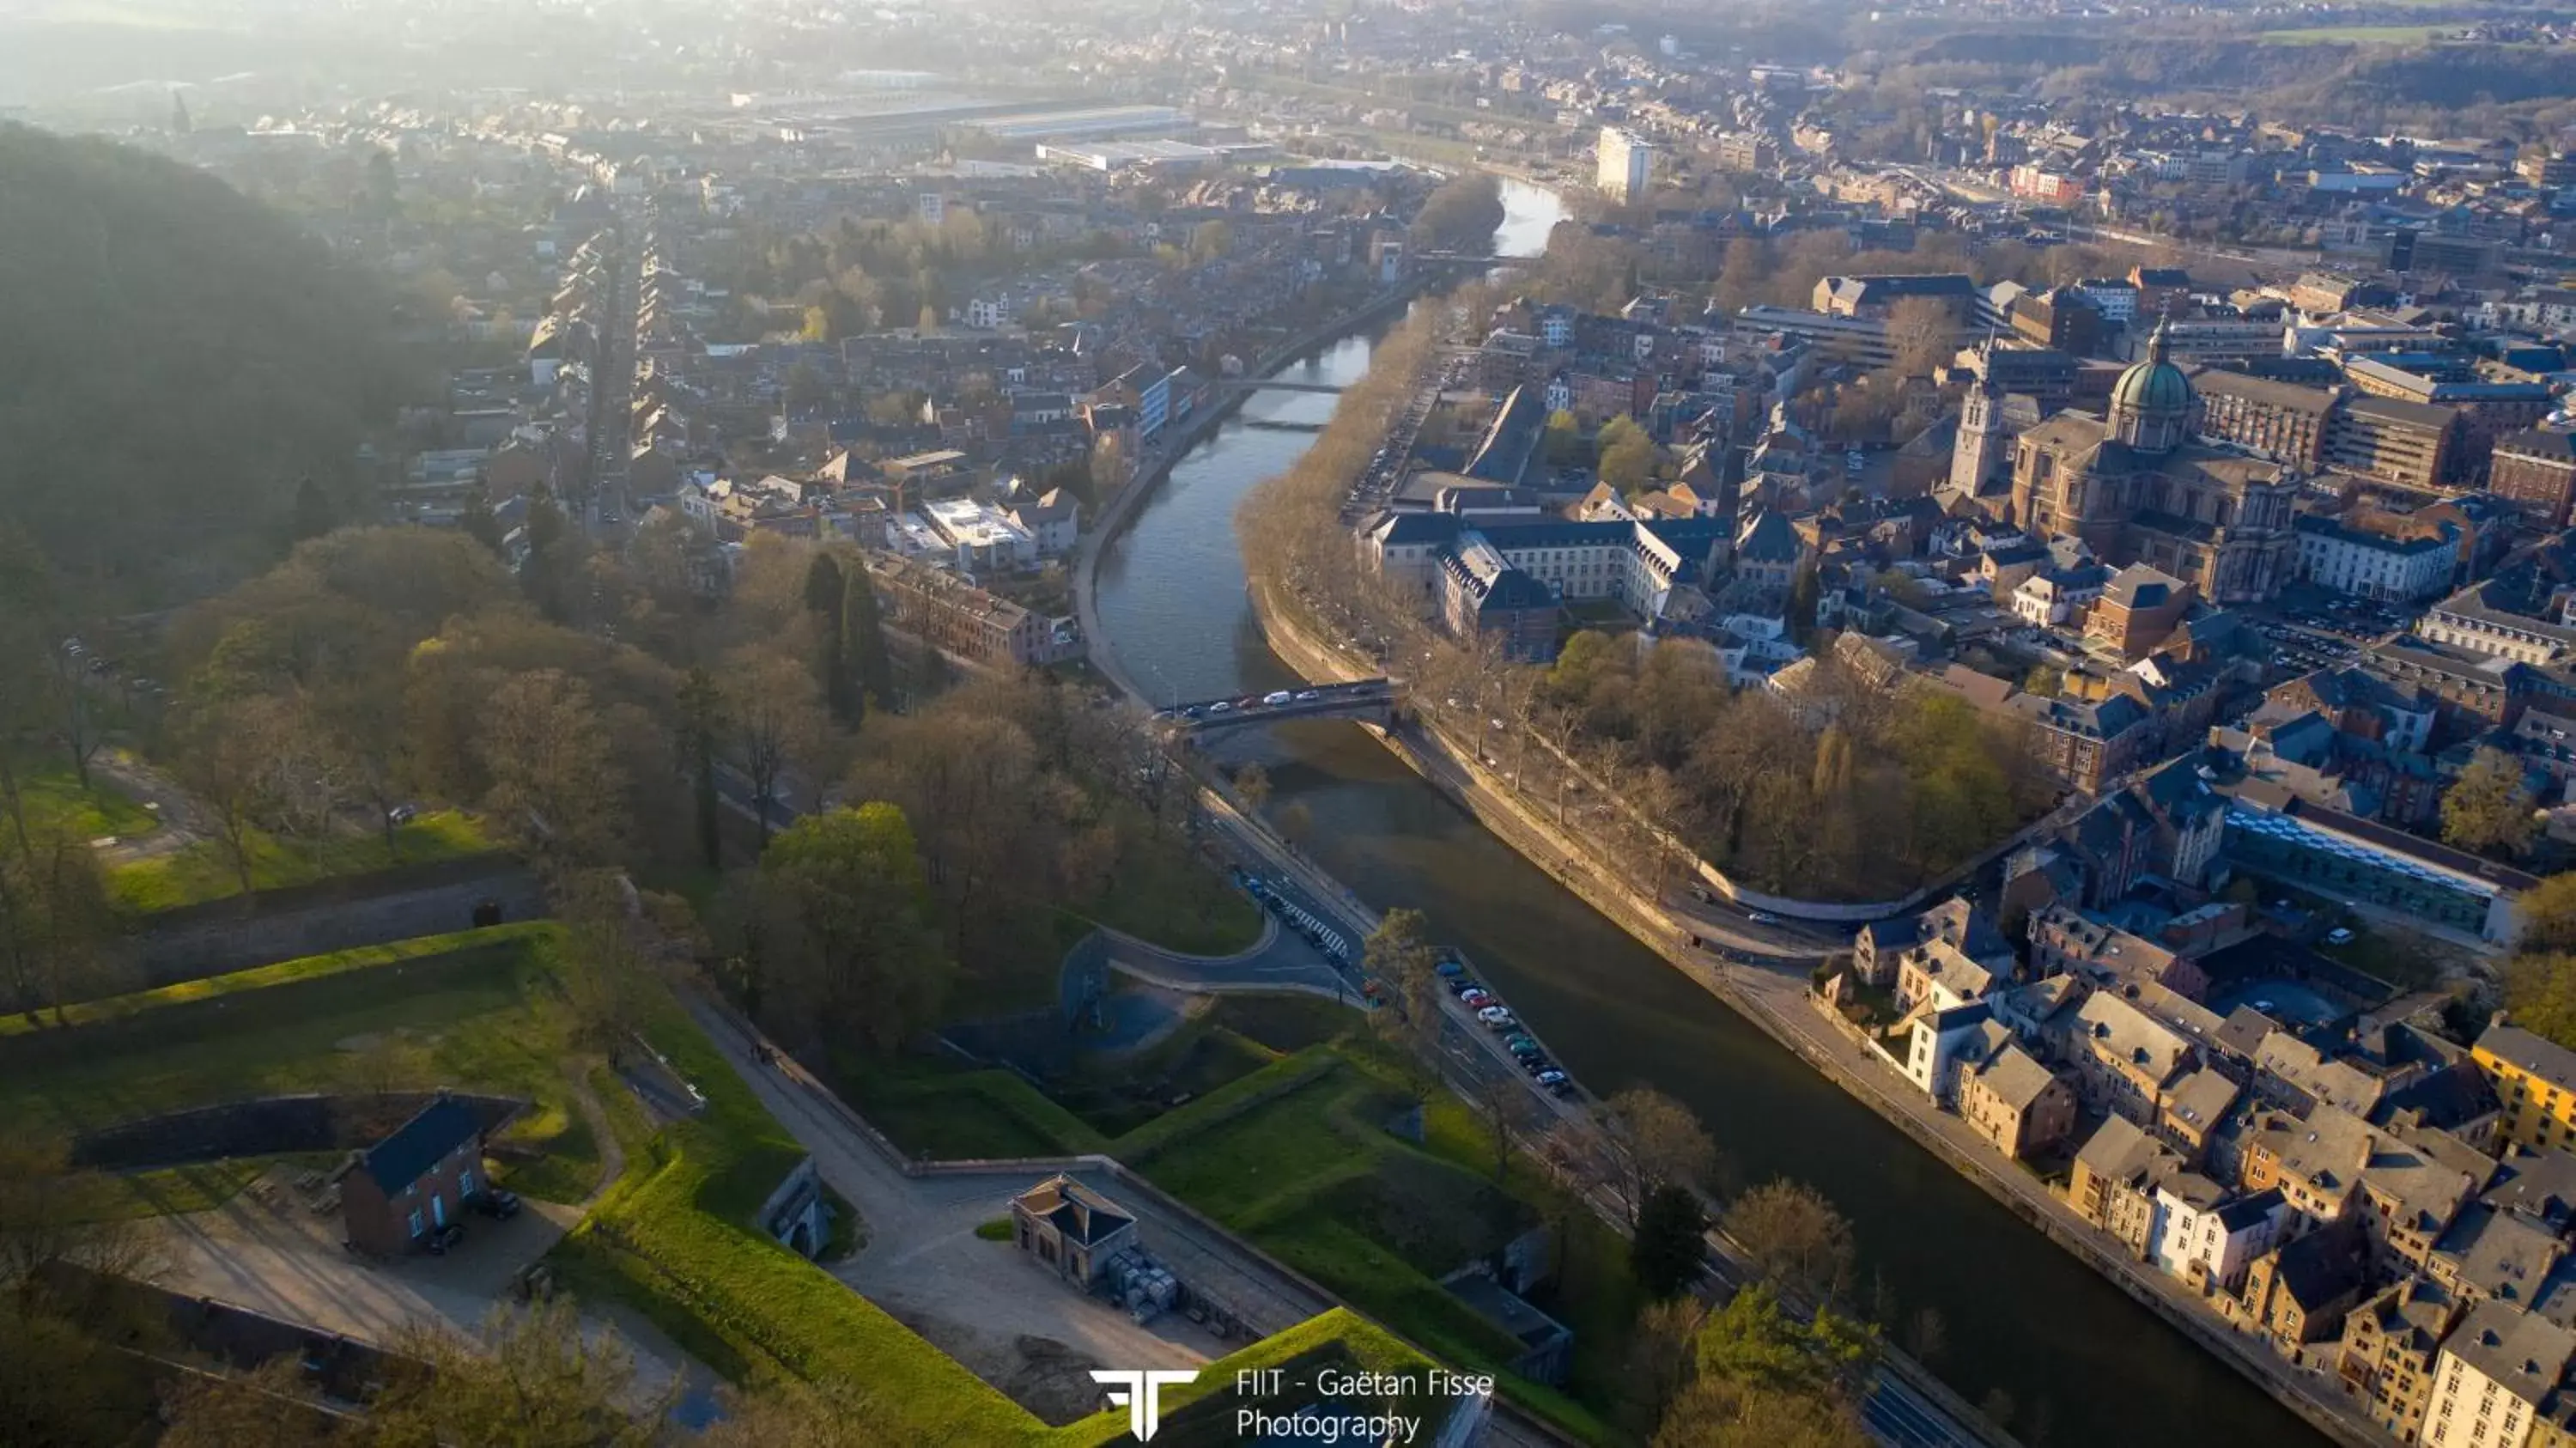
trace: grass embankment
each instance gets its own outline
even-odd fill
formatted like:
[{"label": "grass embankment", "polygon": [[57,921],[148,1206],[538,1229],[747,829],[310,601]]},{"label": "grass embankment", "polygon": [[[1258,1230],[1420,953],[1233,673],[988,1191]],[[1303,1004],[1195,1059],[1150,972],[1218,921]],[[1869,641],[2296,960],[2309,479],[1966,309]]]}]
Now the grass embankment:
[{"label": "grass embankment", "polygon": [[131,838],[149,834],[160,826],[156,815],[102,782],[83,788],[74,770],[59,764],[21,762],[18,779],[20,808],[25,812],[30,830],[40,834],[61,834],[77,839]]},{"label": "grass embankment", "polygon": [[676,1006],[663,1012],[648,1032],[655,1046],[707,1096],[704,1115],[628,1139],[636,1122],[619,1127],[630,1169],[552,1255],[565,1286],[579,1294],[611,1297],[632,1305],[688,1352],[732,1380],[755,1383],[783,1376],[862,1385],[890,1441],[1011,1444],[1036,1440],[1047,1431],[1037,1419],[865,1299],[755,1228],[751,1217],[805,1154]]},{"label": "grass embankment", "polygon": [[1580,1210],[1554,1210],[1535,1167],[1518,1160],[1500,1187],[1493,1181],[1490,1133],[1462,1102],[1441,1094],[1425,1108],[1425,1143],[1417,1147],[1385,1129],[1410,1103],[1402,1086],[1369,1049],[1354,1045],[1314,1048],[1324,1065],[1285,1094],[1231,1118],[1203,1124],[1185,1110],[1158,1120],[1169,1139],[1136,1166],[1153,1181],[1413,1342],[1463,1370],[1496,1373],[1506,1395],[1585,1441],[1610,1441],[1615,1435],[1591,1405],[1505,1372],[1521,1345],[1440,1286],[1437,1277],[1476,1261],[1547,1216],[1565,1225],[1557,1310],[1578,1330],[1577,1385],[1611,1390],[1635,1304],[1621,1244]]},{"label": "grass embankment", "polygon": [[[531,1104],[496,1142],[500,1184],[546,1199],[578,1200],[599,1177],[597,1145],[575,1106],[559,1064],[571,1050],[567,1022],[552,980],[557,931],[541,922],[461,933],[444,952],[411,954],[396,946],[293,961],[241,974],[268,977],[262,989],[221,988],[229,976],[145,994],[94,1023],[59,1033],[18,1031],[0,1036],[12,1049],[10,1070],[0,1078],[0,1109],[74,1132],[136,1118],[247,1097],[304,1092],[425,1090],[445,1086],[525,1097]],[[228,1174],[199,1168],[196,1185],[172,1200],[213,1197]]]},{"label": "grass embankment", "polygon": [[1177,847],[1167,850],[1139,852],[1085,912],[1103,926],[1178,953],[1223,956],[1250,949],[1260,938],[1264,918],[1258,906],[1209,863]]},{"label": "grass embankment", "polygon": [[[250,882],[254,892],[314,883],[330,878],[493,853],[499,848],[476,820],[457,810],[424,814],[395,829],[391,853],[381,832],[301,840],[255,832],[248,841]],[[109,873],[110,897],[122,908],[142,915],[240,895],[243,881],[229,850],[215,841],[199,840],[168,852],[115,866]]]},{"label": "grass embankment", "polygon": [[1050,1096],[1011,1071],[909,1061],[891,1064],[845,1058],[837,1062],[837,1086],[887,1137],[912,1155],[948,1160],[1114,1153],[1133,1164],[1132,1151],[1150,1135],[1126,1139],[1177,1106],[1198,1103],[1291,1054],[1338,1036],[1355,1018],[1349,1009],[1317,998],[1236,996],[1224,999],[1153,1048],[1084,1064]]},{"label": "grass embankment", "polygon": [[372,970],[411,961],[447,957],[470,951],[501,948],[551,931],[552,925],[531,920],[292,959],[251,969],[68,1006],[59,1019],[49,1011],[33,1022],[23,1015],[0,1018],[0,1039],[63,1025],[76,1028],[101,1025],[141,1013],[325,978],[353,971]]},{"label": "grass embankment", "polygon": [[1540,1303],[1578,1332],[1571,1394],[1505,1376],[1507,1395],[1587,1441],[1614,1438],[1596,1407],[1619,1401],[1621,1360],[1637,1304],[1622,1239],[1577,1204],[1562,1201],[1537,1165],[1516,1154],[1502,1186],[1495,1185],[1490,1129],[1463,1103],[1442,1093],[1426,1106],[1423,1144],[1404,1142],[1386,1128],[1412,1104],[1401,1080],[1370,1043],[1340,1038],[1355,1017],[1335,1007],[1327,1017],[1278,1002],[1228,1001],[1128,1068],[1141,1076],[1225,1058],[1259,1064],[1119,1132],[1102,1129],[1111,1116],[1079,1085],[1071,1095],[1078,1112],[1007,1071],[859,1075],[851,1093],[871,1120],[904,1147],[950,1157],[1106,1153],[1459,1370],[1503,1374],[1521,1346],[1439,1285],[1438,1276],[1470,1264],[1543,1219],[1559,1224],[1559,1284]]}]

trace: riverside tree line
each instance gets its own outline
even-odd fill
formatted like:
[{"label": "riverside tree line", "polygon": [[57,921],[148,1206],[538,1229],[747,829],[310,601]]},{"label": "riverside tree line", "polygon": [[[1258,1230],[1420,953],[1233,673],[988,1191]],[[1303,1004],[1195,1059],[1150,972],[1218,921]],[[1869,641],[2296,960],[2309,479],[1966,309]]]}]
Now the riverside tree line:
[{"label": "riverside tree line", "polygon": [[[1685,841],[1697,856],[1758,890],[1817,898],[1877,898],[1906,892],[1973,857],[2047,804],[2054,792],[2018,732],[1986,720],[1961,703],[1879,691],[1832,661],[1827,634],[1813,637],[1821,672],[1813,721],[1763,691],[1732,691],[1713,648],[1693,640],[1665,640],[1646,647],[1635,634],[1575,633],[1550,668],[1511,664],[1477,641],[1456,639],[1421,617],[1415,600],[1394,595],[1367,567],[1340,515],[1350,488],[1427,375],[1443,332],[1472,327],[1491,309],[1492,293],[1476,285],[1424,309],[1380,344],[1369,375],[1347,390],[1331,425],[1295,466],[1248,496],[1236,520],[1250,576],[1272,601],[1332,634],[1377,651],[1391,670],[1411,676],[1416,707],[1437,710],[1455,698],[1462,724],[1484,736],[1493,720],[1612,788],[1628,808],[1611,825],[1636,831],[1629,854],[1643,860],[1658,834]],[[1799,587],[1812,600],[1812,574]]]}]

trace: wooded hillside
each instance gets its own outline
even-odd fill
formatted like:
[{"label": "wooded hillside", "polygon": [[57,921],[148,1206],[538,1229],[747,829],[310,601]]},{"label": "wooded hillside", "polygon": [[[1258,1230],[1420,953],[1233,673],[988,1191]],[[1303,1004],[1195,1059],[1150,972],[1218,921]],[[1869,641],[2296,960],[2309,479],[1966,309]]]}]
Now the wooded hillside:
[{"label": "wooded hillside", "polygon": [[161,604],[258,571],[284,550],[299,479],[313,477],[348,515],[357,483],[353,458],[366,424],[390,416],[397,373],[381,306],[368,282],[289,222],[207,175],[127,147],[0,124],[0,522],[16,522],[38,541],[63,576],[128,607]]}]

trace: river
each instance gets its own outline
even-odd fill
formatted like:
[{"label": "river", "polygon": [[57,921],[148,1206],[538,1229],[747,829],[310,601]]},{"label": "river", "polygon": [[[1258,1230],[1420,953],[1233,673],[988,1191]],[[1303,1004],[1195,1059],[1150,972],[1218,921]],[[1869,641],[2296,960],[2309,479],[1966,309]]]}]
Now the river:
[{"label": "river", "polygon": [[[2007,1423],[2028,1443],[2266,1448],[2322,1443],[2310,1427],[2007,1211],[1534,868],[1351,724],[1319,721],[1227,735],[1222,754],[1261,761],[1273,784],[1269,814],[1372,905],[1421,908],[1442,940],[1459,945],[1582,1082],[1603,1096],[1634,1083],[1656,1087],[1696,1109],[1740,1184],[1786,1176],[1816,1185],[1849,1217],[1859,1248],[1863,1304],[1882,1275],[1906,1319],[1927,1306],[1940,1314],[1945,1344],[1928,1363],[1973,1403],[2000,1389],[2016,1405]],[[1111,646],[1139,684],[1163,702],[1269,690],[1292,677],[1264,644],[1252,619],[1232,516],[1245,491],[1293,462],[1312,434],[1243,427],[1243,419],[1323,422],[1337,399],[1327,394],[1256,393],[1240,415],[1179,462],[1160,491],[1099,561],[1097,647]],[[1551,192],[1508,181],[1498,254],[1535,255],[1561,213]],[[1298,379],[1344,385],[1365,373],[1371,339],[1351,336],[1288,369]]]}]

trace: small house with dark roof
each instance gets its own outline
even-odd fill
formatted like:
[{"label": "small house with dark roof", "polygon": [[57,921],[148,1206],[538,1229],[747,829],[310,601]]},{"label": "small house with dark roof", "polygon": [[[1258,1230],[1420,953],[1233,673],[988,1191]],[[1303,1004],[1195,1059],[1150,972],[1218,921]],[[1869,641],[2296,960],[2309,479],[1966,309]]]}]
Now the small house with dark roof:
[{"label": "small house with dark roof", "polygon": [[1111,1258],[1137,1245],[1137,1221],[1131,1214],[1069,1177],[1059,1174],[1014,1198],[1011,1205],[1015,1241],[1021,1250],[1032,1254],[1063,1279],[1087,1290],[1099,1280]]},{"label": "small house with dark roof", "polygon": [[458,1218],[469,1200],[488,1186],[481,1169],[485,1124],[468,1104],[442,1094],[378,1143],[354,1155],[339,1179],[346,1240],[361,1250],[379,1256],[393,1256],[422,1248],[430,1235]]},{"label": "small house with dark roof", "polygon": [[2370,1281],[2367,1241],[2350,1223],[2332,1223],[2258,1256],[2249,1267],[2242,1303],[2249,1323],[2271,1339],[2277,1351],[2295,1361],[2303,1361],[2306,1346],[2338,1335],[2345,1316],[2359,1302]]}]

